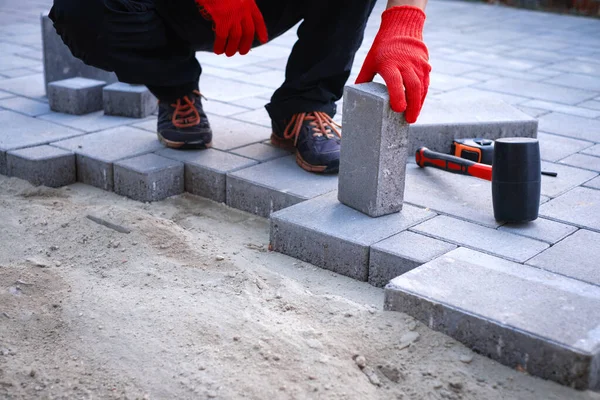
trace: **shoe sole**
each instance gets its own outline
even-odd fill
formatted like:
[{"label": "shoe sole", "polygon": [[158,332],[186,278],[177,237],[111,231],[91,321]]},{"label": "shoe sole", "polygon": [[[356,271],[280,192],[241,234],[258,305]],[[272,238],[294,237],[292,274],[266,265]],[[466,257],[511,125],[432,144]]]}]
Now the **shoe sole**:
[{"label": "shoe sole", "polygon": [[285,139],[279,137],[273,133],[272,134],[270,139],[272,145],[279,148],[292,151],[296,153],[296,163],[303,169],[309,172],[325,174],[329,174],[338,173],[339,169],[339,164],[334,166],[320,165],[313,165],[305,161],[302,157],[299,152],[297,152],[293,142],[293,140]]},{"label": "shoe sole", "polygon": [[197,143],[179,142],[171,141],[166,139],[159,134],[157,134],[159,141],[165,146],[169,148],[176,149],[207,149],[212,147],[212,141],[208,143],[201,142]]}]

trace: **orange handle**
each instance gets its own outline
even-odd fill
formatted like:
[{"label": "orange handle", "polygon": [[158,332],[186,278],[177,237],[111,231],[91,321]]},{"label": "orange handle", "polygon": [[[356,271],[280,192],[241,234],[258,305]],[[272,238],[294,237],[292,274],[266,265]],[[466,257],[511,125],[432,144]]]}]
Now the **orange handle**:
[{"label": "orange handle", "polygon": [[416,162],[420,167],[424,167],[428,166],[459,174],[473,176],[482,179],[490,181],[492,180],[492,167],[489,165],[478,163],[468,160],[450,155],[431,151],[424,146],[416,151]]}]

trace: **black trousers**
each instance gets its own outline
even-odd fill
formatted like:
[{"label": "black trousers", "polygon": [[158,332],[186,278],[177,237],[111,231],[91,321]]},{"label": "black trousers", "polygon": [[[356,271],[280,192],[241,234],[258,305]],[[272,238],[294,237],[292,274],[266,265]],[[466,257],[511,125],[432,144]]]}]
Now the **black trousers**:
[{"label": "black trousers", "polygon": [[[160,100],[170,101],[187,94],[197,88],[202,69],[195,56],[195,51],[212,51],[214,40],[213,24],[201,17],[193,0],[55,0],[50,16],[57,31],[74,56],[95,67],[115,72],[121,82],[146,85]],[[343,95],[343,88],[349,76],[355,54],[362,42],[367,20],[377,0],[255,0],[265,19],[270,41],[302,21],[298,31],[298,39],[287,62],[285,83],[275,92],[266,108],[273,119],[286,119],[292,114],[300,112],[323,111],[333,115],[335,111],[335,102]]]}]

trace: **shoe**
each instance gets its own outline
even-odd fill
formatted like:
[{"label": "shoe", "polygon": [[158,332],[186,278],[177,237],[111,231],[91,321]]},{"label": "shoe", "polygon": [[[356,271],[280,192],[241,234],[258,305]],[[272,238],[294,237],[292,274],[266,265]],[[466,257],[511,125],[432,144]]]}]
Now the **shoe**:
[{"label": "shoe", "polygon": [[179,149],[204,149],[212,146],[212,131],[206,115],[203,110],[200,91],[195,90],[191,94],[178,99],[173,103],[159,101],[158,124],[157,132],[159,140],[167,147]]},{"label": "shoe", "polygon": [[341,134],[340,127],[326,112],[295,113],[289,121],[272,121],[273,132],[271,136],[271,143],[277,147],[296,151],[296,161],[299,166],[309,172],[324,173],[337,173],[339,169]]}]

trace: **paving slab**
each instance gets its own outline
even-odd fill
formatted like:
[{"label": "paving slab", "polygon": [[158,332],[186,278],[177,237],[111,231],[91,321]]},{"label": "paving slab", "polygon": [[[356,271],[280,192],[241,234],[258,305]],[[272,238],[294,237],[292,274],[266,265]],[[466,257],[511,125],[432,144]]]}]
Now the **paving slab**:
[{"label": "paving slab", "polygon": [[[532,117],[537,118],[542,115],[549,113],[550,111],[546,110],[528,107],[520,105],[516,105],[515,107]],[[539,136],[539,131],[538,134]]]},{"label": "paving slab", "polygon": [[578,107],[582,107],[588,109],[599,111],[600,111],[600,101],[594,100],[590,100],[578,104]]},{"label": "paving slab", "polygon": [[184,189],[184,164],[178,161],[159,156],[155,154],[146,154],[141,156],[115,162],[114,167],[114,189],[115,193],[140,201],[147,202],[159,201],[169,197],[183,193]]},{"label": "paving slab", "polygon": [[490,99],[501,100],[512,105],[518,105],[532,99],[530,97],[513,95],[505,93],[495,92],[479,89],[470,86],[438,94],[432,94],[428,95],[425,104],[434,96],[438,98],[450,101],[457,99],[468,99],[472,100],[479,99]]},{"label": "paving slab", "polygon": [[434,259],[456,248],[456,245],[445,242],[412,232],[405,231],[386,239],[371,246],[369,258],[369,269],[368,282],[372,285],[379,287],[383,287],[388,284],[390,280]]},{"label": "paving slab", "polygon": [[[255,96],[261,94],[269,94],[273,92],[273,89],[267,87],[251,84],[252,80],[252,76],[250,74],[246,83],[217,77],[211,77],[208,79],[200,79],[200,90],[202,94],[206,96],[209,100],[213,98],[216,100],[224,102],[229,102],[248,97]],[[240,59],[251,57],[251,55],[247,55],[243,57],[237,57]]]},{"label": "paving slab", "polygon": [[6,157],[8,175],[24,179],[37,186],[42,185],[49,187],[59,187],[71,184],[76,182],[76,163],[75,156],[72,152],[46,145],[42,145],[18,150],[8,151]]},{"label": "paving slab", "polygon": [[539,118],[539,130],[549,133],[571,137],[577,139],[586,140],[591,142],[600,143],[600,120],[580,117],[554,112],[553,113],[547,114]]},{"label": "paving slab", "polygon": [[16,95],[37,99],[45,97],[46,93],[44,83],[44,79],[43,74],[37,73],[9,79],[0,80],[0,90],[6,91]]},{"label": "paving slab", "polygon": [[553,162],[558,161],[570,155],[581,151],[586,152],[583,150],[590,147],[594,144],[591,142],[561,136],[540,132],[538,134],[538,138],[540,145],[540,152],[542,160]]},{"label": "paving slab", "polygon": [[600,253],[600,233],[593,232],[585,229],[581,229],[540,254],[528,261],[527,264],[589,283],[600,286],[600,274],[598,270],[598,256]]},{"label": "paving slab", "polygon": [[227,174],[257,164],[257,161],[236,155],[212,149],[183,151],[171,149],[165,149],[157,152],[160,156],[179,161],[185,163],[185,190],[190,193],[223,203],[227,201]]},{"label": "paving slab", "polygon": [[578,228],[574,226],[561,223],[543,218],[539,218],[534,221],[523,223],[508,223],[499,227],[498,230],[534,239],[545,242],[551,245],[558,242],[576,231]]},{"label": "paving slab", "polygon": [[288,156],[292,154],[291,152],[284,149],[278,148],[271,145],[267,143],[257,143],[238,148],[229,152],[261,162],[264,162],[283,157]]},{"label": "paving slab", "polygon": [[103,109],[102,93],[103,89],[107,82],[76,77],[49,83],[47,89],[48,100],[50,107],[53,111],[76,115],[83,115]]},{"label": "paving slab", "polygon": [[539,100],[533,100],[522,103],[523,106],[541,109],[556,112],[578,116],[586,118],[596,118],[600,116],[600,110],[594,110],[583,108],[580,104],[576,106],[573,106],[557,103]]},{"label": "paving slab", "polygon": [[263,126],[271,130],[271,121],[270,117],[265,108],[261,108],[249,111],[244,109],[244,112],[237,114],[232,117],[237,120]]},{"label": "paving slab", "polygon": [[489,52],[487,52],[483,49],[482,51],[468,50],[446,57],[450,60],[490,67],[496,67],[501,64],[505,68],[520,71],[528,70],[543,64],[542,63],[523,59],[515,58]]},{"label": "paving slab", "polygon": [[584,186],[600,190],[600,176],[597,177],[585,183],[584,182]]},{"label": "paving slab", "polygon": [[559,161],[563,164],[574,166],[579,168],[597,172],[600,172],[600,157],[590,155],[582,154],[574,154]]},{"label": "paving slab", "polygon": [[19,114],[12,111],[0,110],[0,142],[0,174],[7,175],[6,154],[7,151],[49,143],[53,141],[74,137],[83,134],[83,132],[67,128],[51,123]]},{"label": "paving slab", "polygon": [[471,97],[454,97],[445,95],[431,95],[425,103],[418,121],[410,126],[410,138],[409,151],[413,154],[418,148],[425,146],[432,150],[449,153],[453,138],[481,137],[491,139],[496,139],[504,137],[537,137],[537,120],[499,99],[488,96],[475,95]]},{"label": "paving slab", "polygon": [[207,114],[210,120],[212,115],[224,116],[229,116],[238,114],[249,111],[248,108],[242,107],[233,104],[212,100],[210,101],[203,101],[203,109]]},{"label": "paving slab", "polygon": [[336,192],[332,192],[279,211],[271,215],[271,227],[270,240],[272,249],[315,265],[358,280],[367,281],[369,265],[369,249],[371,245],[405,230],[435,215],[433,212],[406,205],[401,212],[377,218],[372,218],[338,202]]},{"label": "paving slab", "polygon": [[541,194],[552,198],[557,197],[582,184],[597,176],[596,172],[573,167],[561,164],[553,163],[542,161],[541,166],[543,171],[548,171],[557,172],[558,176],[554,177],[542,175]]},{"label": "paving slab", "polygon": [[473,86],[476,88],[498,92],[533,98],[546,101],[555,102],[573,105],[583,101],[592,99],[595,95],[593,91],[587,90],[577,89],[544,83],[511,78],[499,78],[499,79],[488,81]]},{"label": "paving slab", "polygon": [[524,262],[538,254],[550,246],[547,243],[517,235],[505,231],[501,231],[450,217],[441,215],[411,228],[411,231],[449,242],[461,246],[469,248],[489,254],[498,256],[516,262]]},{"label": "paving slab", "polygon": [[574,72],[584,74],[588,74],[594,76],[600,75],[600,66],[598,63],[588,62],[583,62],[579,60],[569,60],[557,63],[547,66],[548,69],[563,71],[568,72]]},{"label": "paving slab", "polygon": [[557,77],[549,78],[552,80],[545,82],[551,82],[557,85],[588,90],[596,91],[600,91],[600,81],[597,76],[586,75],[582,74],[578,74],[570,72],[556,76]]},{"label": "paving slab", "polygon": [[600,157],[600,144],[599,144],[587,148],[581,151],[581,153],[598,157]]},{"label": "paving slab", "polygon": [[100,111],[88,114],[81,116],[53,112],[39,116],[38,118],[44,120],[80,130],[86,132],[94,132],[131,124],[139,121],[140,120],[130,118],[104,115],[103,111]]},{"label": "paving slab", "polygon": [[337,175],[323,175],[311,173],[301,169],[296,163],[294,155],[280,158],[227,174],[227,204],[231,207],[265,217],[276,211],[336,190],[338,186]]},{"label": "paving slab", "polygon": [[562,195],[540,206],[540,215],[553,220],[573,225],[595,231],[600,231],[600,191],[591,188],[577,187]]},{"label": "paving slab", "polygon": [[445,333],[478,352],[512,368],[522,369],[530,374],[579,389],[600,389],[600,338],[598,334],[600,323],[600,287],[535,268],[526,266],[464,248],[458,248],[393,280],[385,289],[384,310],[404,312],[425,323],[429,328]]},{"label": "paving slab", "polygon": [[51,112],[49,105],[47,103],[29,99],[23,97],[18,96],[1,100],[0,101],[0,107],[27,115],[28,116],[34,117],[45,114]]},{"label": "paving slab", "polygon": [[109,191],[114,190],[113,167],[114,162],[127,158],[130,158],[159,150],[163,147],[152,133],[132,127],[119,127],[52,143],[53,146],[74,152],[77,157],[77,175],[78,181]]},{"label": "paving slab", "polygon": [[121,116],[132,118],[144,118],[154,113],[157,109],[158,105],[156,97],[143,85],[134,85],[118,82],[104,87],[102,92],[103,102],[103,107],[105,115]]},{"label": "paving slab", "polygon": [[213,115],[210,118],[210,122],[213,133],[213,148],[226,151],[249,145],[250,144],[262,142],[269,140],[271,133],[271,128],[254,124]]}]

